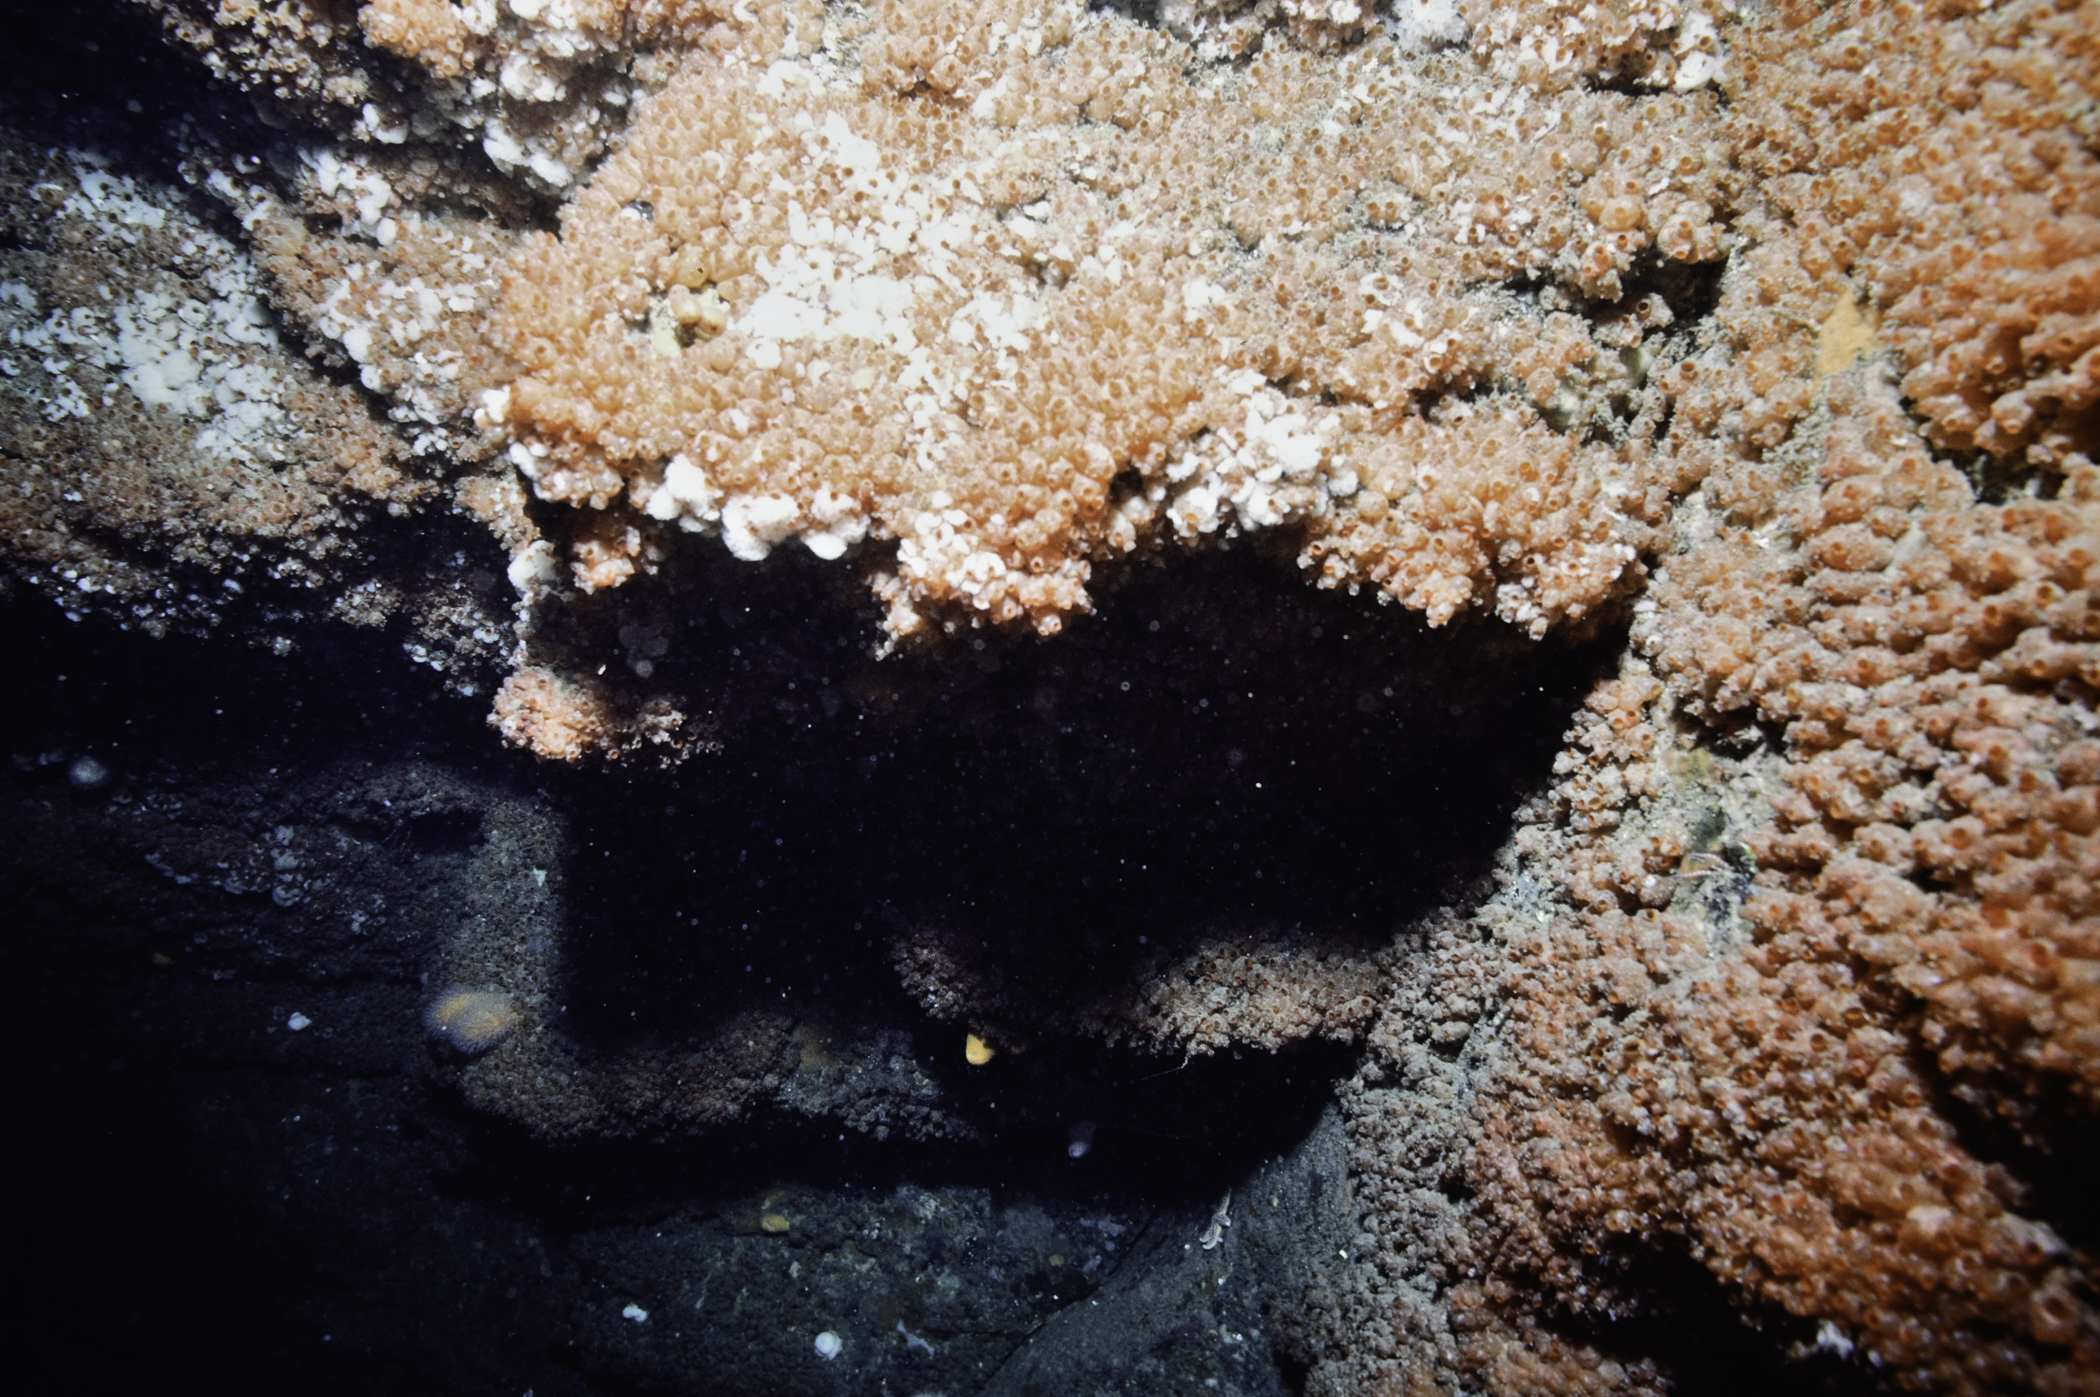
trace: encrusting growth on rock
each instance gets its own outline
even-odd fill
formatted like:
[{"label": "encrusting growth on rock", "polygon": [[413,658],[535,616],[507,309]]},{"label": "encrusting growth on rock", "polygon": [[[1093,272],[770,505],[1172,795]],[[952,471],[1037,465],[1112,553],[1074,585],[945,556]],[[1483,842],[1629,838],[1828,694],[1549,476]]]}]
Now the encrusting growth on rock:
[{"label": "encrusting growth on rock", "polygon": [[[0,249],[0,533],[11,578],[130,625],[211,627],[235,612],[219,584],[288,579],[354,625],[411,615],[416,645],[462,689],[490,679],[506,738],[558,761],[689,755],[732,738],[742,715],[670,684],[678,612],[714,606],[693,550],[753,563],[796,549],[873,592],[889,649],[1076,628],[1110,572],[1254,546],[1314,586],[1375,595],[1427,621],[1620,641],[1487,879],[1377,944],[1327,935],[1316,896],[1293,931],[1221,926],[1048,1011],[1005,975],[983,928],[908,927],[889,944],[913,1001],[979,1045],[1071,1031],[1190,1056],[1328,1038],[1361,1053],[1340,1090],[1360,1232],[1275,1320],[1318,1392],[1656,1393],[1674,1378],[1611,1326],[1659,1305],[1644,1263],[1678,1257],[1783,1352],[1901,1392],[2100,1394],[2099,1263],[2043,1180],[2100,1112],[2100,905],[2100,9],[2077,0],[1727,7],[1699,0],[1166,3],[1153,23],[1057,0],[946,4],[293,3],[261,11],[141,0],[208,68],[305,132],[261,158],[185,134],[180,175],[234,218],[207,226],[183,191],[9,136],[0,160],[18,238]],[[469,1101],[556,1134],[732,1121],[795,1070],[785,1014],[718,1023],[705,1046],[591,1060],[539,1021],[458,1071]],[[372,530],[445,500],[500,540],[518,612],[506,635],[447,583],[350,566]]]},{"label": "encrusting growth on rock", "polygon": [[1616,440],[1571,440],[1541,416],[1593,375],[1639,397],[1622,362],[1673,317],[1650,296],[1601,349],[1580,318],[1491,295],[1494,282],[1541,275],[1606,295],[1657,236],[1665,263],[1718,258],[1716,146],[1661,136],[1712,99],[1579,100],[1580,126],[1654,144],[1668,171],[1642,202],[1608,193],[1635,181],[1591,139],[1559,135],[1569,116],[1478,80],[1437,87],[1382,48],[1323,62],[1272,48],[1241,76],[1205,75],[1172,36],[1054,4],[1011,4],[928,38],[899,6],[879,7],[860,70],[697,53],[641,111],[626,140],[564,212],[561,234],[530,237],[513,264],[493,333],[524,372],[487,396],[484,414],[539,497],[610,515],[578,530],[576,585],[614,586],[663,557],[671,528],[719,535],[735,555],[755,560],[792,538],[830,559],[870,538],[896,541],[870,575],[901,638],[932,622],[1027,623],[1048,635],[1087,604],[1091,568],[1141,548],[1287,528],[1322,586],[1374,585],[1439,622],[1478,606],[1535,631],[1587,613],[1630,581],[1665,502],[1683,483],[1670,459],[1645,451],[1659,399]]},{"label": "encrusting growth on rock", "polygon": [[[1669,561],[1635,636],[1656,662],[1599,691],[1591,747],[1604,775],[1671,758],[1667,705],[1720,720],[1745,709],[1787,730],[1785,758],[1763,775],[1775,820],[1746,834],[1757,873],[1735,917],[1717,918],[1696,892],[1630,916],[1603,893],[1590,910],[1514,934],[1506,987],[1513,1023],[1468,1165],[1498,1267],[1609,1306],[1593,1266],[1623,1240],[1676,1231],[1717,1275],[1792,1314],[1820,1320],[1913,1384],[1940,1390],[2085,1390],[2098,1352],[2085,1263],[2051,1228],[2024,1215],[2028,1190],[1965,1147],[1940,1100],[1945,1092],[2047,1140],[2064,1097],[2091,1103],[2100,1057],[2089,875],[2094,768],[2077,695],[2033,690],[2016,657],[2023,647],[2077,645],[2100,477],[2081,465],[2058,502],[1981,506],[1959,474],[1933,461],[1872,382],[1831,393],[1839,417],[1814,480]],[[1570,805],[1557,858],[1583,862],[1580,814]],[[1489,1280],[1476,1293],[1488,1305],[1512,1303],[1511,1281]],[[1680,837],[1646,866],[1667,873]],[[1843,647],[1849,633],[1882,643]]]}]

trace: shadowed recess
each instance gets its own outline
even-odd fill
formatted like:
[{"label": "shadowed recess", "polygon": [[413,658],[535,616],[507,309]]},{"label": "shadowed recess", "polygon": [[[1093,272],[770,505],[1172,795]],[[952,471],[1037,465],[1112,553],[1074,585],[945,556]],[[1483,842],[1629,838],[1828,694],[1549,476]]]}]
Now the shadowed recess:
[{"label": "shadowed recess", "polygon": [[1371,945],[1485,873],[1520,801],[1543,784],[1569,712],[1597,671],[1601,649],[1523,639],[1496,622],[1429,631],[1415,618],[1340,594],[1275,586],[1276,563],[1244,553],[1177,560],[1173,575],[1140,565],[1102,598],[1099,613],[1050,644],[983,637],[955,642],[947,654],[869,662],[859,622],[797,567],[721,570],[707,579],[707,602],[684,610],[657,673],[685,691],[717,694],[725,750],[668,778],[633,777],[629,799],[592,801],[580,814],[564,958],[570,1030],[607,1044],[638,1033],[677,1040],[736,1007],[790,1007],[896,991],[885,942],[933,930],[961,944],[1019,994],[1070,1000],[1128,977],[1137,961],[1238,931]]}]

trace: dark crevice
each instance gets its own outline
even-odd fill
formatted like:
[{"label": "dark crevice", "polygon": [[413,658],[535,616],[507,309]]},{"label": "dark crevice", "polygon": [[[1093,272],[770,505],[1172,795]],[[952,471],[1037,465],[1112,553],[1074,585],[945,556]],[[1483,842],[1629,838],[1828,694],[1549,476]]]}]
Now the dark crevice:
[{"label": "dark crevice", "polygon": [[0,120],[41,143],[84,144],[113,160],[118,168],[161,182],[181,184],[177,166],[184,156],[173,136],[186,129],[244,150],[258,149],[279,139],[256,117],[251,104],[214,84],[196,63],[171,60],[156,23],[139,5],[91,2],[85,4],[35,7],[29,23],[12,30],[8,82],[0,87]]},{"label": "dark crevice", "polygon": [[1670,330],[1673,335],[1689,330],[1708,320],[1720,306],[1724,275],[1728,262],[1725,258],[1703,263],[1668,259],[1652,247],[1639,255],[1624,282],[1621,299],[1613,305],[1623,305],[1648,295],[1660,296],[1674,317]]},{"label": "dark crevice", "polygon": [[[1108,1200],[1140,1210],[1214,1205],[1231,1181],[1291,1148],[1310,1131],[1354,1055],[1334,1045],[1311,1045],[1278,1053],[1228,1052],[1175,1069],[1175,1062],[1085,1041],[1043,1043],[997,1059],[996,1070],[969,1068],[955,1050],[923,1059],[959,1112],[992,1123],[976,1140],[884,1141],[780,1109],[761,1110],[729,1130],[695,1138],[607,1139],[552,1144],[532,1138],[523,1128],[452,1104],[445,1127],[459,1142],[462,1165],[447,1182],[460,1197],[493,1197],[557,1234],[612,1216],[650,1219],[696,1205],[693,1200],[747,1198],[791,1183],[828,1191],[880,1193],[902,1186],[987,1188],[1003,1196]],[[1070,1124],[1080,1119],[1095,1124],[1089,1155],[1075,1160],[1067,1152]]]},{"label": "dark crevice", "polygon": [[[382,628],[362,629],[324,619],[335,600],[368,579],[464,580],[475,603],[487,616],[503,618],[510,608],[503,581],[504,557],[489,532],[453,514],[430,514],[396,518],[374,505],[345,511],[362,517],[357,554],[329,559],[317,573],[339,573],[322,586],[305,584],[297,571],[269,568],[270,552],[257,546],[254,558],[232,558],[211,564],[152,559],[166,582],[157,599],[157,624],[188,636],[242,636],[255,645],[269,644],[281,633],[296,632],[295,649],[315,648],[326,658],[352,653],[384,656],[383,664],[398,665],[412,626],[408,617],[397,611]],[[4,624],[26,626],[48,644],[68,645],[58,637],[66,623],[53,627],[30,606]],[[132,554],[132,541],[119,531],[78,527],[77,536],[98,542],[119,560]],[[49,587],[68,600],[41,569],[20,568],[18,584],[40,593]],[[94,614],[82,612],[85,639],[107,623]],[[458,559],[455,567],[442,569],[435,559]],[[491,675],[483,671],[470,677],[485,686]],[[228,578],[238,579],[239,591],[227,587]],[[456,666],[472,665],[465,656],[454,661]],[[298,673],[296,664],[278,672]],[[143,629],[125,622],[121,630]]]},{"label": "dark crevice", "polygon": [[1279,562],[1245,551],[1131,566],[1102,589],[1097,611],[1052,643],[983,634],[952,640],[949,654],[867,659],[865,621],[808,568],[717,568],[678,584],[711,605],[665,608],[682,619],[651,673],[674,691],[707,694],[722,723],[723,754],[666,776],[628,775],[626,798],[580,804],[578,890],[566,964],[575,1033],[697,1033],[694,1005],[742,1002],[743,966],[797,955],[769,996],[821,994],[814,973],[895,984],[885,943],[928,931],[958,938],[1014,1001],[1071,1005],[1229,927],[1370,946],[1479,876],[1508,835],[1514,806],[1545,782],[1567,713],[1596,674],[1613,636],[1587,646],[1530,642],[1492,620],[1431,632],[1410,614],[1329,592],[1278,585]]},{"label": "dark crevice", "polygon": [[[1162,569],[1139,560],[1100,582],[1098,610],[1055,641],[961,635],[922,655],[873,661],[866,602],[813,562],[697,564],[650,599],[671,628],[659,675],[706,698],[724,727],[724,751],[671,774],[555,771],[498,748],[480,702],[451,699],[399,653],[400,633],[306,624],[289,656],[177,636],[159,641],[19,595],[0,609],[0,637],[28,668],[8,695],[23,797],[70,809],[180,795],[274,850],[297,774],[419,759],[547,794],[574,832],[563,869],[566,1029],[589,1055],[682,1041],[741,1008],[784,1008],[802,1021],[888,1036],[924,1070],[955,1137],[883,1140],[775,1103],[700,1135],[672,1125],[629,1138],[552,1146],[470,1108],[389,1056],[353,1071],[364,1099],[392,1101],[387,1151],[292,1167],[282,1155],[330,1079],[283,1067],[213,1069],[179,1053],[113,1074],[108,1043],[178,1026],[172,992],[268,996],[201,1035],[274,1032],[325,983],[373,1000],[355,1013],[420,1047],[414,968],[437,941],[346,963],[308,938],[350,906],[274,907],[266,886],[139,916],[130,883],[83,901],[77,871],[29,869],[8,884],[10,920],[50,930],[10,951],[19,1030],[41,1040],[63,1106],[37,1106],[40,1132],[89,1140],[146,1096],[165,1105],[176,1141],[209,1139],[207,1174],[193,1179],[149,1149],[141,1163],[161,1183],[113,1224],[143,1243],[140,1293],[181,1290],[261,1331],[196,1326],[204,1341],[242,1344],[262,1375],[327,1368],[317,1391],[347,1390],[413,1360],[442,1391],[489,1337],[485,1318],[417,1315],[401,1336],[350,1349],[338,1325],[405,1320],[366,1292],[370,1265],[309,1238],[302,1226],[422,1227],[457,1210],[557,1239],[709,1210],[795,1180],[812,1194],[874,1196],[907,1182],[1063,1210],[1163,1217],[1192,1239],[1228,1183],[1302,1138],[1354,1061],[1352,1049],[1319,1044],[1182,1059],[1049,1031],[1007,1043],[987,1067],[963,1061],[961,1022],[932,1020],[901,988],[888,942],[930,927],[975,937],[1017,1002],[1052,1002],[1126,984],[1150,955],[1257,922],[1285,945],[1322,935],[1352,954],[1379,944],[1406,915],[1478,884],[1519,797],[1544,781],[1560,728],[1612,642],[1535,644],[1492,622],[1431,633],[1406,612],[1297,585],[1292,560],[1243,549]],[[496,830],[442,791],[350,783],[292,815],[316,839],[349,841],[433,887]],[[474,545],[412,521],[373,536],[398,573]],[[592,1383],[634,1380],[605,1350],[532,1322]],[[162,1218],[201,1208],[225,1248],[223,1263]],[[1008,1275],[1034,1305],[1075,1287],[1067,1271]],[[106,787],[73,790],[67,763],[92,751],[114,772]],[[348,1192],[301,1215],[276,1210],[327,1176]],[[112,1366],[147,1365],[161,1330],[110,1348]],[[196,1135],[184,1115],[232,1108],[250,1124]],[[312,594],[259,588],[246,605],[312,611]],[[435,1168],[439,1187],[372,1173],[364,1163]],[[342,1008],[305,1031],[313,1045],[356,1021]],[[1066,1149],[1075,1121],[1094,1122],[1090,1154]],[[79,975],[118,979],[80,1004]],[[142,865],[144,885],[188,899]],[[503,1362],[546,1363],[530,1345]]]},{"label": "dark crevice", "polygon": [[1933,1055],[1921,1050],[1911,1055],[1912,1070],[1931,1087],[1934,1109],[1953,1126],[1962,1148],[1979,1160],[2002,1165],[2019,1182],[2024,1194],[2013,1210],[2047,1223],[2069,1244],[2090,1254],[2100,1250],[2100,1195],[2092,1186],[2092,1161],[2100,1155],[2100,1121],[2062,1083],[2046,1081],[2014,1084],[1979,1073],[1950,1078]]},{"label": "dark crevice", "polygon": [[1118,14],[1135,22],[1149,27],[1158,28],[1162,26],[1160,0],[1089,0],[1088,8],[1093,11]]},{"label": "dark crevice", "polygon": [[1708,1397],[1763,1397],[1776,1392],[1816,1393],[1828,1397],[1860,1397],[1883,1390],[1865,1366],[1849,1360],[1837,1347],[1821,1346],[1816,1325],[1782,1312],[1746,1314],[1711,1271],[1675,1246],[1612,1254],[1615,1288],[1630,1299],[1616,1316],[1567,1320],[1568,1333],[1626,1361],[1646,1357],[1661,1367],[1677,1391]]},{"label": "dark crevice", "polygon": [[[417,673],[389,634],[337,624],[301,626],[300,643],[282,658],[259,648],[180,633],[157,639],[92,615],[72,622],[41,596],[0,598],[0,642],[25,665],[4,696],[7,727],[15,753],[51,748],[111,753],[119,784],[197,769],[222,770],[282,752],[282,760],[321,760],[362,748],[442,752],[452,761],[524,765],[488,741],[480,705],[445,695],[429,672]],[[313,606],[314,595],[289,585],[280,592],[258,586],[243,597],[259,613]],[[430,542],[430,534],[406,524],[402,548]]]},{"label": "dark crevice", "polygon": [[[236,92],[214,81],[195,53],[163,35],[160,24],[138,4],[91,0],[87,4],[39,7],[28,24],[10,34],[17,47],[0,100],[0,121],[40,143],[85,146],[110,158],[118,170],[185,188],[180,167],[201,149],[260,160],[247,177],[286,179],[297,166],[296,144],[285,135],[308,125],[304,115],[289,117],[269,94]],[[435,196],[426,207],[435,213],[452,207],[514,227],[556,232],[559,200],[500,174],[474,141],[439,148],[444,158],[467,165],[473,187]],[[423,81],[382,50],[365,54],[375,71],[397,74],[396,90],[411,91]],[[221,201],[200,195],[190,202],[207,219],[226,227],[238,222]],[[355,112],[320,100],[311,115],[345,125]],[[333,233],[333,220],[308,220],[309,228]]]}]

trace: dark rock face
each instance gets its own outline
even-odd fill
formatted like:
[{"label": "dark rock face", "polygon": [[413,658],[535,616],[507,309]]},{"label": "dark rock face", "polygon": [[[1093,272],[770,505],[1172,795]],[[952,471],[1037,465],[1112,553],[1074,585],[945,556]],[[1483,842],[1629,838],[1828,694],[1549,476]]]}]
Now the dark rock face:
[{"label": "dark rock face", "polygon": [[[1385,6],[1254,5],[653,0],[647,5],[423,0],[84,0],[25,16],[0,67],[0,1033],[8,1035],[17,1364],[96,1390],[777,1394],[1763,1394],[1774,1390],[2100,1393],[2099,1218],[2087,1176],[2100,1098],[2100,607],[2099,0],[1937,6],[1521,1]],[[826,362],[774,337],[782,254],[828,318],[813,250],[915,222],[845,200],[799,122],[851,115],[885,160],[951,140],[985,153],[911,282],[972,240],[1014,311],[919,321],[920,349],[998,339],[1035,387]],[[1050,336],[1015,351],[1021,319],[1079,303]]]},{"label": "dark rock face", "polygon": [[[1022,646],[973,663],[838,661],[891,687],[825,719],[830,640],[780,625],[734,684],[813,702],[746,705],[722,755],[674,777],[558,773],[495,749],[471,703],[437,690],[359,632],[316,628],[290,656],[70,622],[36,599],[6,605],[7,642],[34,676],[12,689],[4,883],[7,1023],[33,1073],[20,1096],[39,1188],[63,1226],[40,1252],[53,1344],[90,1323],[59,1296],[114,1293],[115,1335],[91,1359],[115,1376],[154,1362],[195,1369],[235,1354],[236,1387],[302,1378],[327,1390],[819,1393],[877,1391],[1290,1391],[1290,1308],[1353,1229],[1338,1125],[1320,1104],[1351,1053],[1333,1046],[1184,1058],[1073,1036],[1060,1008],[1126,993],[1144,945],[1180,945],[1238,901],[1289,909],[1291,888],[1418,846],[1442,881],[1465,876],[1466,841],[1429,828],[1434,806],[1321,808],[1315,735],[1354,725],[1343,747],[1400,793],[1448,779],[1450,754],[1405,745],[1411,722],[1464,732],[1473,717],[1423,705],[1468,667],[1378,613],[1307,600],[1415,655],[1417,693],[1388,698],[1282,640],[1296,614],[1235,640],[1133,585],[1071,649]],[[921,925],[970,925],[1013,1006],[992,1063],[963,1061],[963,1022],[932,1019],[890,962],[896,937]],[[544,976],[518,1036],[471,1060],[426,1032],[423,1007],[449,984],[510,986],[515,961]],[[1265,850],[1261,870],[1189,860],[1176,837],[1215,822]],[[1183,632],[1152,664],[1124,659],[1154,625]],[[1489,847],[1502,793],[1461,792]],[[1062,922],[1087,927],[1079,957],[1053,939]],[[1398,909],[1364,906],[1364,946]],[[1066,1150],[1077,1121],[1097,1122],[1083,1158]],[[1227,1190],[1231,1225],[1200,1245]],[[1216,586],[1242,588],[1245,564],[1228,562]],[[105,779],[72,779],[85,756]]]}]

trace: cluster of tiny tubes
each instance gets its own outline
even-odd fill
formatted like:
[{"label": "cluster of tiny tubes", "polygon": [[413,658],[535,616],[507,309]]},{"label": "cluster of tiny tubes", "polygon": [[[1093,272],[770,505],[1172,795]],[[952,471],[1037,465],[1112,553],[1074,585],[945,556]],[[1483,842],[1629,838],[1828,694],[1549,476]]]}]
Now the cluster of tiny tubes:
[{"label": "cluster of tiny tubes", "polygon": [[[1630,648],[1575,718],[1550,791],[1526,807],[1513,870],[1482,910],[1453,912],[1405,968],[1222,941],[1159,970],[1113,1031],[1201,1050],[1326,1034],[1366,1044],[1342,1096],[1364,1223],[1359,1254],[1316,1285],[1296,1323],[1317,1391],[1659,1392],[1657,1365],[1588,1348],[1562,1322],[1617,1314],[1627,1257],[1650,1247],[1687,1254],[1782,1339],[1905,1391],[2100,1393],[2091,1256],[2035,1216],[2042,1206],[1982,1140],[2044,1154],[2100,1106],[2100,15],[2080,0],[1794,2],[1739,10],[1690,0],[1166,3],[1156,26],[1059,0],[867,4],[376,0],[354,25],[306,0],[249,8],[140,0],[227,80],[317,114],[342,139],[267,194],[263,172],[220,182],[272,279],[273,297],[388,404],[408,444],[386,455],[318,376],[284,400],[335,423],[304,447],[299,518],[326,536],[330,499],[353,491],[408,503],[407,456],[489,457],[457,492],[513,551],[512,579],[537,599],[648,587],[650,573],[688,546],[757,561],[783,546],[862,569],[898,639],[985,624],[1049,634],[1086,609],[1094,571],[1143,553],[1244,541],[1292,556],[1313,583],[1375,593],[1440,624],[1481,611],[1534,635],[1606,614],[1630,618]],[[76,464],[89,505],[23,485],[1,522],[11,551],[88,568],[96,538],[226,538],[245,528],[231,488],[209,518],[108,466],[57,417],[9,419],[40,461]],[[575,761],[660,735],[682,716],[667,701],[614,712],[586,676],[527,660],[499,704],[507,733]],[[962,967],[913,947],[906,979],[943,1013],[975,1013]],[[141,237],[124,293],[159,294],[161,266],[196,254]],[[561,202],[559,231],[519,232],[518,190]],[[150,516],[66,531],[100,497]],[[28,190],[72,179],[14,157],[7,177]],[[721,1062],[762,1036],[725,1029]]]},{"label": "cluster of tiny tubes", "polygon": [[[1479,607],[1538,633],[1623,591],[1674,484],[1674,466],[1645,449],[1658,413],[1645,380],[1674,316],[1661,296],[1642,296],[1599,337],[1584,317],[1489,290],[1516,278],[1553,277],[1579,295],[1615,297],[1643,253],[1690,266],[1717,260],[1720,144],[1672,134],[1713,107],[1711,92],[1627,104],[1580,97],[1548,104],[1485,81],[1452,89],[1378,48],[1328,58],[1272,47],[1243,71],[1192,79],[1192,50],[1169,34],[1062,5],[1011,2],[969,15],[878,5],[856,71],[698,50],[687,57],[549,234],[531,236],[515,256],[494,333],[521,370],[482,409],[539,496],[595,512],[576,532],[574,582],[604,588],[654,565],[677,530],[714,534],[751,559],[797,538],[822,558],[894,539],[870,573],[898,637],[940,624],[1027,624],[1048,635],[1087,603],[1091,568],[1143,548],[1285,529],[1321,586],[1373,587],[1440,622]],[[1603,434],[1558,432],[1548,423],[1617,395],[1628,421]]]}]

